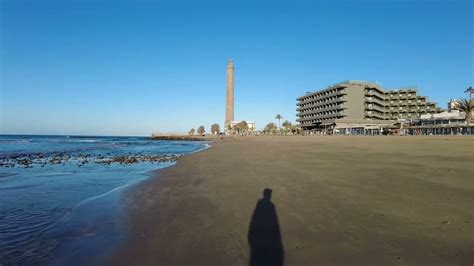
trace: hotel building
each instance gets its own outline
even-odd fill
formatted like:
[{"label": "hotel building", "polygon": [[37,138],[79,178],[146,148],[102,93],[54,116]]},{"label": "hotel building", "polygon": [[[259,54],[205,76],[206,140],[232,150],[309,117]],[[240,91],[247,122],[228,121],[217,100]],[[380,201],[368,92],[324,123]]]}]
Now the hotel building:
[{"label": "hotel building", "polygon": [[407,120],[416,119],[425,114],[437,113],[442,112],[442,109],[437,107],[435,103],[428,100],[426,96],[420,96],[414,87],[384,90],[379,84],[365,81],[348,80],[332,85],[325,89],[313,92],[308,92],[304,95],[297,98],[297,121],[304,130],[326,131],[361,134],[368,133],[367,131],[381,131],[384,126],[387,126],[399,120]]}]

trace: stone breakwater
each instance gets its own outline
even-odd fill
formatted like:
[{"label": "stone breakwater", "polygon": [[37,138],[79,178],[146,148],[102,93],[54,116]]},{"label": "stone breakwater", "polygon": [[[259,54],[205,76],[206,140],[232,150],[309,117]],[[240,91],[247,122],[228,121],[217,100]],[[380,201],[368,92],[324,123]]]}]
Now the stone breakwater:
[{"label": "stone breakwater", "polygon": [[16,154],[0,157],[0,166],[5,168],[14,167],[32,168],[33,166],[43,167],[47,165],[59,165],[74,164],[81,166],[92,163],[104,165],[117,164],[128,165],[126,164],[144,163],[142,162],[151,163],[173,162],[183,155],[177,154],[158,154],[154,155],[146,154],[129,154],[112,156],[108,154],[103,155],[91,154],[75,154],[71,155],[59,153],[55,154],[33,153],[35,154]]},{"label": "stone breakwater", "polygon": [[151,134],[153,135],[149,138],[152,140],[158,140],[179,141],[214,141],[218,139],[220,137],[217,135],[171,135]]}]

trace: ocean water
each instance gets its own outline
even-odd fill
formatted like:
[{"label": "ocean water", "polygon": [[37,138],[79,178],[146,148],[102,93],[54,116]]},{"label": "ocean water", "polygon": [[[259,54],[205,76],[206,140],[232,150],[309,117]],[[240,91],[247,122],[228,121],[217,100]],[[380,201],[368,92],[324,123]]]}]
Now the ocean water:
[{"label": "ocean water", "polygon": [[122,240],[119,221],[123,211],[120,204],[121,193],[126,187],[149,177],[152,170],[172,165],[179,156],[206,148],[208,144],[201,142],[169,141],[153,141],[146,138],[134,137],[86,137],[64,136],[22,136],[0,135],[0,265],[76,265],[87,264]]}]

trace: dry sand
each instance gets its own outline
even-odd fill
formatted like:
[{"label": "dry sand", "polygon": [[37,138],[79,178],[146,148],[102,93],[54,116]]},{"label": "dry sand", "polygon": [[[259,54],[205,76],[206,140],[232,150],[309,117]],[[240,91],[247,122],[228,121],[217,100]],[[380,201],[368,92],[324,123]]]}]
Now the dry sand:
[{"label": "dry sand", "polygon": [[[107,264],[122,265],[249,265],[251,255],[248,234],[252,216],[264,189],[273,189],[271,200],[259,206],[267,210],[256,210],[257,222],[270,224],[256,229],[264,232],[256,237],[271,239],[271,243],[280,241],[284,251],[274,249],[265,255],[277,265],[329,265],[365,264],[382,265],[400,264],[405,265],[472,265],[474,258],[474,137],[365,137],[306,136],[302,137],[246,137],[214,144],[211,149],[181,158],[176,166],[158,171],[154,177],[130,189],[124,199],[128,213],[124,221],[128,240],[106,260]],[[272,207],[277,217],[276,230],[272,215]]]}]

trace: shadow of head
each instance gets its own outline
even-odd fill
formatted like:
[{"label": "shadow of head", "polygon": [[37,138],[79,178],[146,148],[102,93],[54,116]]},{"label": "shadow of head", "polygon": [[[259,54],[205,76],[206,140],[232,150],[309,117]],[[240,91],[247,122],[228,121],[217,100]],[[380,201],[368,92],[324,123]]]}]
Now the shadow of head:
[{"label": "shadow of head", "polygon": [[270,201],[271,199],[272,194],[272,190],[268,188],[265,188],[263,191],[263,199]]},{"label": "shadow of head", "polygon": [[263,191],[263,196],[257,203],[251,219],[248,234],[248,242],[250,246],[250,265],[283,265],[283,260],[284,254],[278,218],[275,205],[271,202],[272,190],[266,187]]}]

